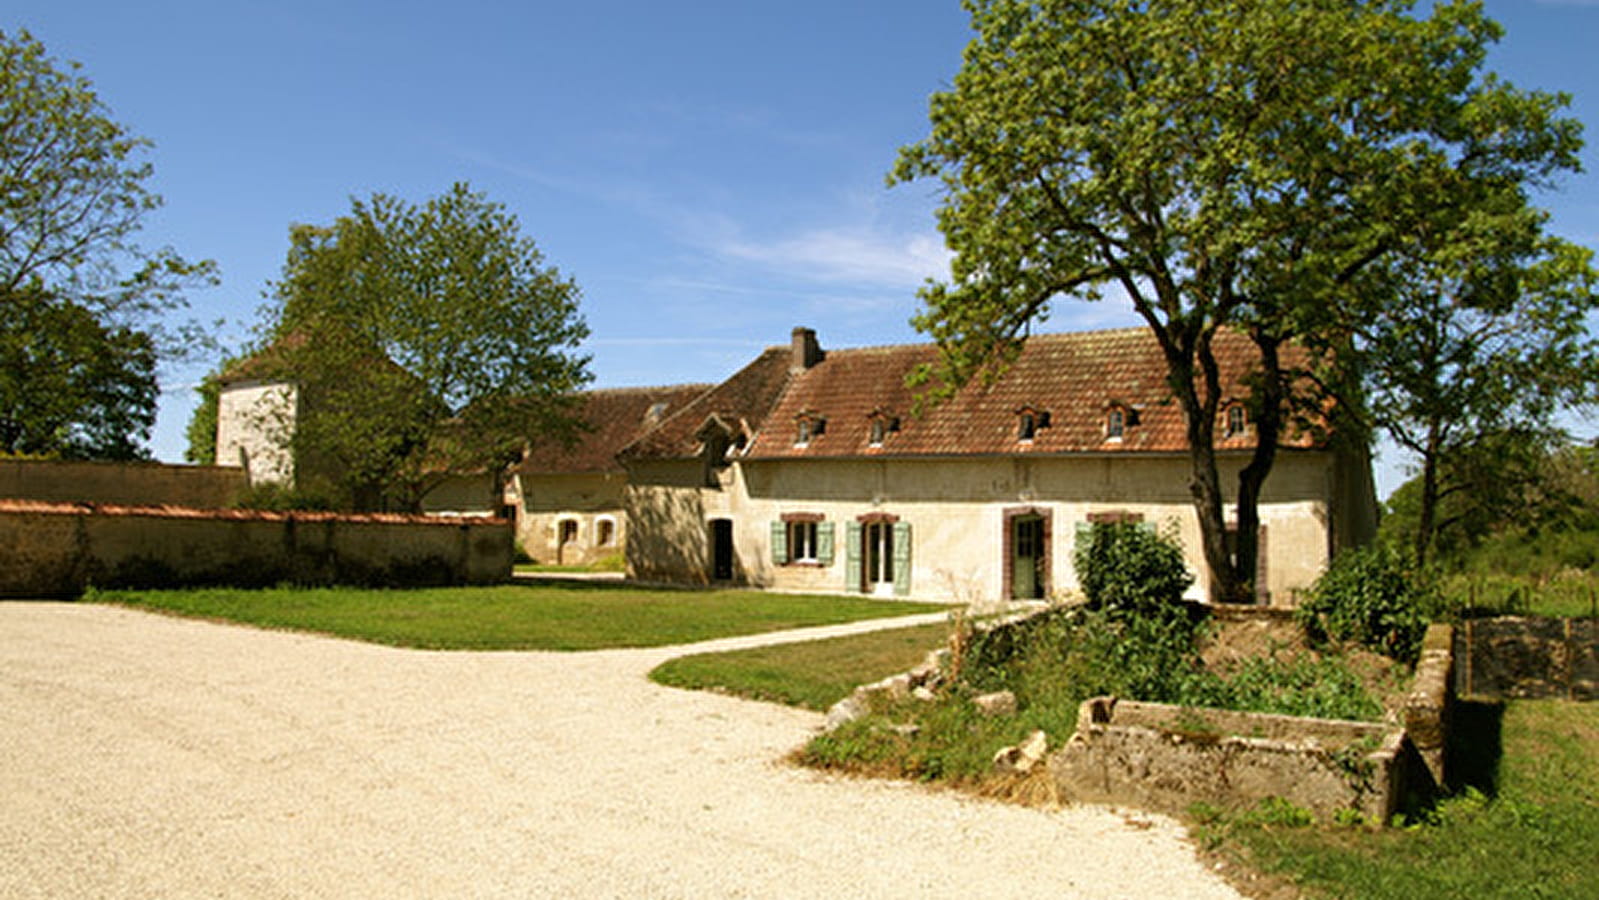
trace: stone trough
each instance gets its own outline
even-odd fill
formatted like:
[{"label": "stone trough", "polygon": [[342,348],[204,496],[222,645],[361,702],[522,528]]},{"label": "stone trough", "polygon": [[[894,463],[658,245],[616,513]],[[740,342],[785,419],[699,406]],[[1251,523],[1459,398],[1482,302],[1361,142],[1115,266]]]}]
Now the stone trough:
[{"label": "stone trough", "polygon": [[1049,769],[1063,795],[1074,801],[1120,804],[1180,814],[1196,803],[1235,808],[1251,806],[1268,797],[1277,797],[1327,820],[1345,809],[1373,822],[1385,822],[1398,810],[1405,785],[1425,769],[1401,726],[1182,707],[1101,697],[1085,701],[1080,708],[1076,730],[1064,747],[1049,758]]}]

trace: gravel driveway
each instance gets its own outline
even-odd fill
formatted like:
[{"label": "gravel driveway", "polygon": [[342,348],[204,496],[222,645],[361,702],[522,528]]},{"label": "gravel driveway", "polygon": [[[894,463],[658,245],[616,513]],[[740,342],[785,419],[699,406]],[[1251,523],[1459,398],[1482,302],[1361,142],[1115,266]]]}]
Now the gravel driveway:
[{"label": "gravel driveway", "polygon": [[1179,828],[1167,820],[1085,807],[1050,813],[972,800],[907,784],[841,779],[786,766],[778,760],[821,725],[816,713],[651,685],[644,675],[662,660],[688,651],[773,640],[739,639],[683,648],[562,654],[421,652],[200,622],[94,605],[0,602],[0,897],[368,897],[372,896],[693,897],[1237,897],[1198,862]]}]

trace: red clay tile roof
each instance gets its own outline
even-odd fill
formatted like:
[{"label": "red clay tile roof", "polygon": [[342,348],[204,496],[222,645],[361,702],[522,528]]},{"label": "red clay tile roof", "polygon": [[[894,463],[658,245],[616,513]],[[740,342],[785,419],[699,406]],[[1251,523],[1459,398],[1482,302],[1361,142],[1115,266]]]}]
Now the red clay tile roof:
[{"label": "red clay tile roof", "polygon": [[759,430],[790,380],[791,347],[768,347],[753,361],[721,383],[672,414],[656,428],[644,434],[622,451],[621,458],[690,458],[699,454],[701,441],[700,431],[713,416],[730,426],[751,435]]},{"label": "red clay tile roof", "polygon": [[[745,455],[749,460],[836,457],[987,455],[1045,455],[1075,453],[1183,452],[1187,446],[1183,413],[1167,385],[1165,362],[1152,335],[1145,328],[1030,336],[1012,367],[992,385],[974,382],[917,418],[910,415],[915,392],[904,384],[905,375],[920,363],[936,361],[937,347],[928,344],[827,351],[823,361],[795,377],[765,419]],[[1237,385],[1240,398],[1248,392],[1239,382],[1259,356],[1245,335],[1223,332],[1215,342],[1224,385]],[[1106,439],[1107,412],[1115,404],[1134,414],[1122,440]],[[1019,410],[1048,414],[1048,426],[1039,428],[1031,441],[1018,440]],[[796,446],[797,422],[804,414],[824,419],[824,428],[804,446]],[[872,414],[900,427],[887,433],[881,446],[870,445]],[[1218,449],[1245,449],[1254,445],[1250,433],[1226,439],[1218,425]],[[1314,447],[1311,435],[1285,434],[1283,447]],[[1285,363],[1301,361],[1298,350],[1284,348]]]},{"label": "red clay tile roof", "polygon": [[591,426],[570,449],[556,443],[536,447],[513,471],[524,474],[598,472],[622,471],[615,458],[620,450],[656,424],[669,418],[686,404],[713,388],[709,383],[687,385],[593,390],[584,392],[580,416]]}]

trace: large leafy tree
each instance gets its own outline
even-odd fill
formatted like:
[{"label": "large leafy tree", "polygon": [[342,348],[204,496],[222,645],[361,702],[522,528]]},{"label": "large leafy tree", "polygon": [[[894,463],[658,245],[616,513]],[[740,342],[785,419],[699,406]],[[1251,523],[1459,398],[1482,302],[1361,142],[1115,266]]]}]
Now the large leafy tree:
[{"label": "large leafy tree", "polygon": [[[1524,198],[1519,189],[1577,165],[1581,126],[1557,115],[1564,98],[1522,92],[1480,71],[1486,49],[1500,32],[1475,3],[1442,3],[1421,19],[1404,0],[1313,0],[1265,4],[1247,0],[965,0],[976,33],[952,88],[931,98],[931,136],[902,150],[892,179],[940,178],[947,192],[938,223],[955,255],[951,282],[926,286],[917,323],[944,347],[943,380],[954,384],[1003,364],[1028,326],[1063,298],[1096,300],[1113,291],[1129,302],[1162,347],[1172,394],[1186,415],[1193,496],[1214,597],[1235,601],[1250,598],[1257,551],[1258,502],[1303,373],[1284,362],[1287,343],[1336,352],[1348,344],[1338,311],[1358,304],[1360,275],[1427,230],[1445,240],[1487,199]],[[1259,351],[1259,369],[1247,386],[1257,441],[1232,490],[1224,491],[1214,441],[1220,403],[1243,386],[1222,383],[1213,343],[1222,328],[1246,333]],[[1227,540],[1227,500],[1236,502],[1237,541]]]},{"label": "large leafy tree", "polygon": [[576,389],[588,380],[587,359],[576,348],[589,332],[578,311],[579,288],[550,265],[504,207],[460,183],[419,206],[383,194],[352,202],[351,212],[328,226],[295,225],[287,261],[269,308],[273,345],[305,392],[293,433],[297,469],[312,478],[319,472],[335,477],[349,501],[359,507],[415,508],[427,489],[451,474],[498,472],[531,440],[567,437],[579,426],[572,403]]},{"label": "large leafy tree", "polygon": [[154,363],[158,354],[174,355],[200,339],[192,327],[169,328],[164,317],[184,305],[183,290],[214,278],[211,263],[189,263],[170,250],[147,251],[135,241],[145,215],[161,206],[161,199],[145,187],[153,168],[141,157],[150,144],[114,121],[76,64],[59,65],[28,32],[0,33],[0,320],[0,335],[10,367],[0,386],[7,449],[36,453],[123,457],[142,454],[155,411]]}]

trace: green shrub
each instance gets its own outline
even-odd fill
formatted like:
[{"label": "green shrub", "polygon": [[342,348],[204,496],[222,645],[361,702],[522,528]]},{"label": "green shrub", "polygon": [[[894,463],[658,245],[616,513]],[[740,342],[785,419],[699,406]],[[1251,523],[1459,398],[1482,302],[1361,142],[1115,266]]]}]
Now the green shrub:
[{"label": "green shrub", "polygon": [[333,511],[340,509],[340,504],[331,496],[312,490],[290,487],[275,482],[265,482],[251,485],[235,496],[234,507],[242,509],[278,512],[309,511]]},{"label": "green shrub", "polygon": [[1194,579],[1184,565],[1182,547],[1173,533],[1159,534],[1144,523],[1097,523],[1079,533],[1073,559],[1081,585],[1091,608],[1108,610],[1119,615],[1166,618],[1183,609],[1182,596]]},{"label": "green shrub", "polygon": [[1337,556],[1297,608],[1296,617],[1313,643],[1352,642],[1403,662],[1415,662],[1430,616],[1441,607],[1428,579],[1410,571],[1399,554],[1389,547],[1373,545],[1345,551]]}]

